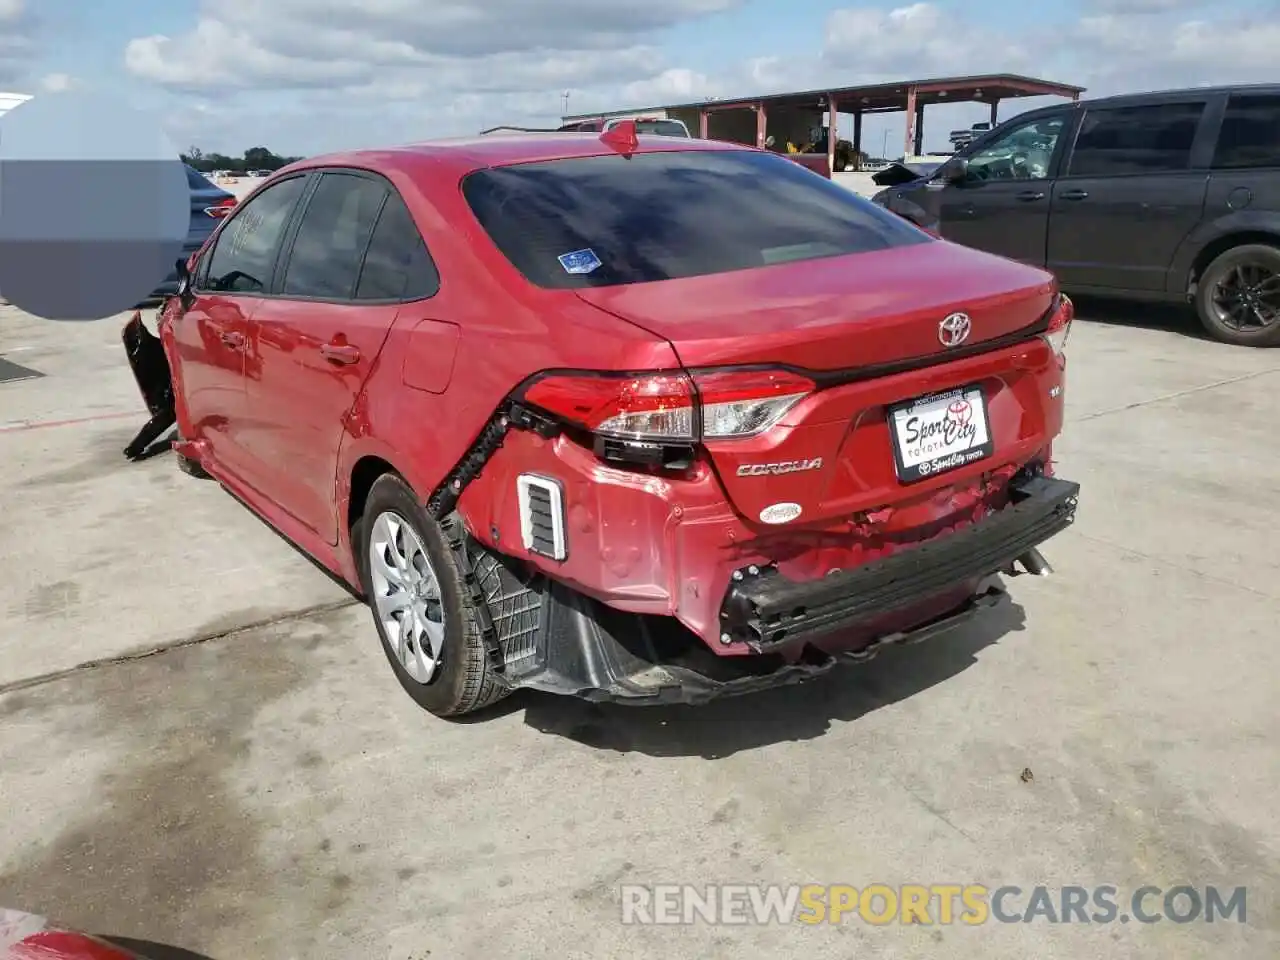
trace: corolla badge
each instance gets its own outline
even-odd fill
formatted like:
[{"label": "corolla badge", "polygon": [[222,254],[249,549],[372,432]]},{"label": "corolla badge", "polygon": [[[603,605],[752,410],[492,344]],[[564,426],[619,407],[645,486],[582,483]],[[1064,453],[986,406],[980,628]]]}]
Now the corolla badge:
[{"label": "corolla badge", "polygon": [[773,504],[763,509],[759,515],[760,522],[767,524],[782,524],[790,522],[798,518],[802,512],[802,506],[793,502],[782,502]]},{"label": "corolla badge", "polygon": [[966,313],[958,312],[947,316],[939,323],[938,336],[940,343],[945,347],[957,347],[966,341],[971,331],[971,319]]},{"label": "corolla badge", "polygon": [[823,465],[823,458],[817,458],[765,463],[742,464],[738,467],[736,473],[740,477],[778,476],[786,474],[820,469]]}]

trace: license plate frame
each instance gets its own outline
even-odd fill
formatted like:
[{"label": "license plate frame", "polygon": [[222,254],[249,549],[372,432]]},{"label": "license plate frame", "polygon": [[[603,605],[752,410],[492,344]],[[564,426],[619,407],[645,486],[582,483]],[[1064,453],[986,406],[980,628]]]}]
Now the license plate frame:
[{"label": "license plate frame", "polygon": [[[994,454],[995,446],[990,425],[988,399],[978,382],[915,397],[887,406],[886,417],[896,475],[901,484],[916,483],[988,458]],[[956,447],[922,458],[907,457],[905,428],[914,412],[925,410],[935,414],[939,409],[950,412],[950,408],[958,403],[966,406],[970,412],[966,420],[960,407],[949,417],[953,423],[961,423],[960,430],[972,424],[975,438],[985,438],[966,447]]]}]

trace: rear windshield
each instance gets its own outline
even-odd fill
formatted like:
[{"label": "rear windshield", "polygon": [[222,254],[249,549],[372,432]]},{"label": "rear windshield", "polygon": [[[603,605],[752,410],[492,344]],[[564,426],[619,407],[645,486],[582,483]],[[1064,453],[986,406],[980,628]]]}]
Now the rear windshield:
[{"label": "rear windshield", "polygon": [[779,155],[742,151],[672,151],[543,161],[479,170],[464,179],[463,192],[476,217],[504,255],[531,283],[548,288],[598,287],[699,276],[931,242],[931,238],[888,211]]},{"label": "rear windshield", "polygon": [[655,135],[688,138],[689,133],[682,122],[669,120],[641,120],[635,122],[637,135]]}]

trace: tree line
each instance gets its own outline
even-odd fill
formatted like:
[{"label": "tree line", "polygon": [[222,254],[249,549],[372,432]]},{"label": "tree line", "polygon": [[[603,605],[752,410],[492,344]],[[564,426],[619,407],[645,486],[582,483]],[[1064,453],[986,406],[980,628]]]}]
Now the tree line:
[{"label": "tree line", "polygon": [[264,147],[255,147],[245,150],[241,157],[230,156],[215,152],[206,153],[194,145],[180,155],[183,161],[202,173],[207,173],[217,170],[224,170],[239,174],[252,170],[261,170],[274,171],[303,158],[278,155]]}]

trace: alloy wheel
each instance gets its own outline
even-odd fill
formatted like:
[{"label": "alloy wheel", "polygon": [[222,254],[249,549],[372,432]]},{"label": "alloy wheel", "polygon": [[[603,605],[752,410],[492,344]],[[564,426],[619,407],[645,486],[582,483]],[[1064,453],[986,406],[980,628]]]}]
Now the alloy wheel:
[{"label": "alloy wheel", "polygon": [[1230,268],[1224,276],[1216,283],[1212,292],[1211,303],[1218,320],[1225,326],[1238,332],[1249,332],[1271,327],[1280,322],[1280,273],[1272,266],[1255,261],[1245,261]]},{"label": "alloy wheel", "polygon": [[389,510],[378,515],[370,529],[368,553],[373,606],[387,641],[396,659],[413,680],[424,685],[430,682],[440,668],[446,631],[439,582],[428,558],[424,543],[406,519]]}]

